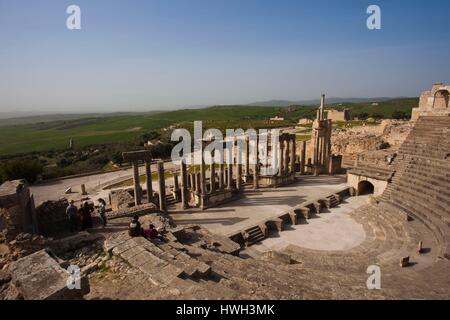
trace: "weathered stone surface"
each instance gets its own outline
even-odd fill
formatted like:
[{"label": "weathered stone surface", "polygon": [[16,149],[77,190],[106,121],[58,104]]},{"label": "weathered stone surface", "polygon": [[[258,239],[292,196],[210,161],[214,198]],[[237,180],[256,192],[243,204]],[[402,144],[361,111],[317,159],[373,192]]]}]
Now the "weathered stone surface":
[{"label": "weathered stone surface", "polygon": [[11,274],[5,271],[0,270],[0,285],[2,285],[9,282],[10,280],[11,282]]},{"label": "weathered stone surface", "polygon": [[67,286],[67,281],[70,275],[66,270],[62,269],[56,261],[44,250],[42,250],[12,263],[9,269],[12,275],[12,280],[14,284],[20,292],[24,299],[28,300],[81,299],[83,295],[89,292],[89,284],[86,278],[81,277],[81,290],[70,290]]},{"label": "weathered stone surface", "polygon": [[294,262],[293,261],[290,255],[283,253],[271,250],[264,253],[263,256],[266,260],[274,261],[283,263],[284,264],[291,264]]},{"label": "weathered stone surface", "polygon": [[134,205],[134,199],[132,195],[130,194],[129,190],[120,189],[118,190],[114,190],[110,192],[110,198],[111,202],[112,210],[115,211],[131,207]]}]

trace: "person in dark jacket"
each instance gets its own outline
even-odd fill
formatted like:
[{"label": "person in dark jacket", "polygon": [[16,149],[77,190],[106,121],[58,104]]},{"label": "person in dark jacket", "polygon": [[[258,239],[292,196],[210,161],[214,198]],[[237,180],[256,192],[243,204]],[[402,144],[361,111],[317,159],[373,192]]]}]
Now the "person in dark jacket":
[{"label": "person in dark jacket", "polygon": [[92,228],[93,224],[92,221],[92,217],[91,212],[92,214],[93,209],[89,204],[88,202],[85,202],[81,208],[79,209],[79,213],[81,217],[81,229],[84,230],[91,228]]},{"label": "person in dark jacket", "polygon": [[135,215],[129,226],[129,235],[132,237],[138,237],[143,235],[143,230],[141,226],[141,224],[139,220],[139,216],[137,215]]},{"label": "person in dark jacket", "polygon": [[74,204],[74,200],[71,200],[69,205],[66,209],[66,213],[69,223],[70,230],[71,232],[75,232],[78,231],[78,225],[79,221],[78,216],[78,209]]}]

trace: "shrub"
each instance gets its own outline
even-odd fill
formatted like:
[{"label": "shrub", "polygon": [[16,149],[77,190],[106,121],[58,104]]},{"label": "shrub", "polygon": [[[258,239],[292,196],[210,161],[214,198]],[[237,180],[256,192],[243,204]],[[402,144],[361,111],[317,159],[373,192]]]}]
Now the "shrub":
[{"label": "shrub", "polygon": [[32,183],[36,181],[43,171],[43,166],[36,160],[19,159],[21,160],[13,160],[5,162],[0,168],[0,176],[3,181],[10,180],[26,179],[28,182]]}]

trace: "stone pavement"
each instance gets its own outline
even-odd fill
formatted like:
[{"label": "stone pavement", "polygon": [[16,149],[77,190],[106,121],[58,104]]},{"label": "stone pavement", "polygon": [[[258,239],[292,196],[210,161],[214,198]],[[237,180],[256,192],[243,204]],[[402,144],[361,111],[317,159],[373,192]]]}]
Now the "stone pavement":
[{"label": "stone pavement", "polygon": [[366,236],[362,225],[354,221],[348,214],[354,210],[367,202],[369,196],[361,196],[359,197],[351,197],[347,199],[337,207],[332,208],[327,212],[322,213],[311,219],[307,220],[307,224],[303,224],[293,225],[279,233],[273,235],[257,244],[253,245],[252,248],[262,252],[273,250],[282,250],[290,245],[294,245],[315,250],[348,250],[361,244],[364,240]]},{"label": "stone pavement", "polygon": [[203,211],[199,209],[189,209],[182,212],[174,212],[170,214],[173,220],[177,225],[196,224],[201,225],[211,232],[228,236],[262,223],[270,218],[274,218],[305,202],[330,195],[346,187],[346,179],[342,176],[302,176],[296,183],[286,186],[273,189],[261,189],[256,191],[250,190],[245,191],[242,198],[213,208],[208,209]]}]

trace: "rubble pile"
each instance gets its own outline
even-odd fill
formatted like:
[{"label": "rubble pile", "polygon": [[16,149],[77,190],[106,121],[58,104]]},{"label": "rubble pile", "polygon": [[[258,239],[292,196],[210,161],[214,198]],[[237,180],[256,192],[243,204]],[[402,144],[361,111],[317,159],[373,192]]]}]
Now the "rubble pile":
[{"label": "rubble pile", "polygon": [[81,269],[81,273],[86,275],[96,270],[101,269],[109,258],[110,257],[106,256],[103,250],[103,245],[102,241],[97,241],[78,249],[73,251],[69,251],[59,255],[59,257],[65,261],[67,265],[72,265],[77,266]]},{"label": "rubble pile", "polygon": [[[8,251],[0,259],[0,268],[2,263],[3,265],[2,269],[6,266],[8,261],[14,261],[21,258],[43,249],[48,246],[52,239],[48,239],[42,236],[39,236],[26,233],[19,233],[14,240],[7,242],[3,242],[3,244],[1,239],[0,243],[2,243],[3,250]],[[5,250],[7,246],[8,250]]]}]

